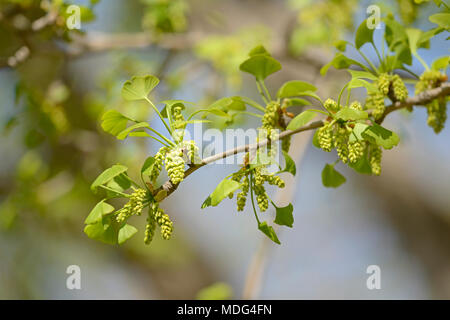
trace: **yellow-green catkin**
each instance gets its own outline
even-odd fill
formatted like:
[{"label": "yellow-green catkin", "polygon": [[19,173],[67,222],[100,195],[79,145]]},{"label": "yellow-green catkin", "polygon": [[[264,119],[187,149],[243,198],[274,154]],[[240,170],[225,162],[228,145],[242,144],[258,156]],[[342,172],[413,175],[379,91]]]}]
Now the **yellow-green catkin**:
[{"label": "yellow-green catkin", "polygon": [[372,109],[372,114],[375,119],[377,119],[381,118],[385,111],[384,96],[382,92],[378,90],[374,91],[372,91],[368,93],[368,95],[366,99],[366,109]]},{"label": "yellow-green catkin", "polygon": [[264,179],[271,185],[275,185],[279,187],[279,188],[283,188],[285,187],[285,183],[280,177],[273,174],[266,174],[268,175],[264,175]]},{"label": "yellow-green catkin", "polygon": [[280,104],[278,102],[272,101],[266,106],[266,107],[264,115],[262,119],[262,127],[265,129],[272,129],[277,127],[278,125],[279,117],[279,113],[278,112],[280,108]]},{"label": "yellow-green catkin", "polygon": [[[427,124],[432,127],[435,133],[439,133],[444,127],[447,117],[447,113],[446,98],[439,98],[432,101],[426,105],[428,115]],[[416,85],[416,94],[439,86],[442,80],[445,76],[436,70],[428,70],[421,75],[419,80]]]},{"label": "yellow-green catkin", "polygon": [[157,224],[160,226],[161,230],[161,235],[163,239],[168,240],[170,239],[173,232],[173,222],[171,221],[169,216],[165,213],[164,214],[164,210],[158,207],[154,212],[154,218]]},{"label": "yellow-green catkin", "polygon": [[178,184],[183,181],[184,177],[185,162],[183,158],[183,153],[180,148],[175,148],[167,153],[165,160],[165,167],[169,177],[173,184]]},{"label": "yellow-green catkin", "polygon": [[370,156],[370,164],[372,172],[372,174],[376,175],[380,175],[381,173],[381,164],[382,154],[382,150],[380,147],[376,146],[372,146]]},{"label": "yellow-green catkin", "polygon": [[257,203],[262,213],[268,209],[269,204],[268,200],[268,196],[263,185],[255,185],[255,187],[254,189],[257,201]]},{"label": "yellow-green catkin", "polygon": [[446,102],[445,98],[441,98],[434,100],[426,106],[428,115],[427,124],[432,127],[435,133],[439,133],[444,128],[445,122],[447,118],[447,109]]},{"label": "yellow-green catkin", "polygon": [[408,96],[408,92],[406,87],[403,81],[399,75],[395,74],[391,76],[392,90],[393,88],[393,94],[396,100],[400,101],[404,101]]},{"label": "yellow-green catkin", "polygon": [[338,103],[334,100],[330,98],[328,98],[324,103],[324,107],[328,110],[334,112],[338,111]]},{"label": "yellow-green catkin", "polygon": [[117,214],[116,219],[119,223],[124,221],[128,218],[133,215],[140,215],[142,211],[144,206],[143,203],[145,199],[146,195],[146,191],[145,190],[141,188],[137,189],[133,187],[132,188],[134,192],[130,195],[129,201],[125,204],[123,208],[118,211]]},{"label": "yellow-green catkin", "polygon": [[349,154],[348,143],[349,131],[345,128],[339,128],[335,136],[334,143],[335,144],[337,153],[339,157],[343,163],[347,163]]},{"label": "yellow-green catkin", "polygon": [[158,177],[161,171],[163,163],[165,156],[169,149],[168,147],[161,147],[157,153],[155,155],[155,161],[150,174],[150,180],[154,182]]},{"label": "yellow-green catkin", "polygon": [[268,202],[268,196],[263,185],[265,180],[264,176],[262,173],[262,169],[259,167],[254,169],[254,189],[257,201],[257,203],[259,207],[262,212],[266,211],[268,208],[269,203]]},{"label": "yellow-green catkin", "polygon": [[243,211],[245,206],[249,189],[249,183],[250,183],[248,175],[246,175],[243,180],[241,192],[237,194],[237,211]]},{"label": "yellow-green catkin", "polygon": [[388,95],[391,81],[391,79],[390,75],[386,73],[382,73],[378,78],[377,83],[378,90],[384,95],[382,96],[386,96]]},{"label": "yellow-green catkin", "polygon": [[350,163],[354,163],[358,161],[364,154],[364,142],[362,141],[353,141],[348,143],[348,158]]},{"label": "yellow-green catkin", "polygon": [[182,146],[183,144],[183,147],[186,151],[187,159],[187,163],[190,164],[197,164],[201,163],[201,159],[199,155],[199,148],[198,148],[193,140],[188,140],[190,141],[183,141]]},{"label": "yellow-green catkin", "polygon": [[360,102],[356,101],[353,101],[350,105],[349,107],[353,109],[362,111],[363,109],[363,108]]},{"label": "yellow-green catkin", "polygon": [[318,141],[319,145],[324,151],[329,152],[332,150],[333,146],[332,140],[333,134],[333,129],[330,123],[329,122],[325,122],[325,123],[322,127],[318,129]]},{"label": "yellow-green catkin", "polygon": [[147,222],[144,235],[144,243],[148,245],[153,240],[156,229],[156,222],[154,218],[153,219],[153,214],[152,210],[149,209],[149,214],[147,218]]},{"label": "yellow-green catkin", "polygon": [[[232,177],[231,180],[235,181],[239,183],[240,183],[240,180],[241,182],[243,175],[244,177],[244,172],[242,170],[238,170],[240,171],[235,172]],[[229,199],[231,199],[233,198],[233,194],[232,192],[228,194]]]}]

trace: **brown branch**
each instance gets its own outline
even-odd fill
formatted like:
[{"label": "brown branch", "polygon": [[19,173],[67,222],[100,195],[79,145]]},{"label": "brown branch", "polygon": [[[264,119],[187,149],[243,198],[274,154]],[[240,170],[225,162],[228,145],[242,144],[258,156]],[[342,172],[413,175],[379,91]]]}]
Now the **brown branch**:
[{"label": "brown branch", "polygon": [[[376,122],[381,123],[387,115],[394,111],[407,107],[418,106],[422,106],[437,98],[448,96],[450,95],[450,82],[445,82],[439,87],[427,90],[413,97],[408,98],[402,102],[399,101],[387,107],[382,117]],[[266,145],[269,141],[267,138],[257,143],[249,144],[237,147],[215,155],[206,158],[199,164],[193,164],[185,171],[184,178],[185,178],[203,166],[239,153],[247,152],[251,150],[255,150]],[[323,120],[318,120],[295,130],[285,130],[278,136],[278,140],[301,132],[315,129],[320,127],[324,124]],[[153,193],[155,195],[162,191],[166,191],[165,195],[160,201],[164,199],[176,190],[179,184],[173,184],[169,179]],[[371,116],[371,112],[369,112],[369,116]]]}]

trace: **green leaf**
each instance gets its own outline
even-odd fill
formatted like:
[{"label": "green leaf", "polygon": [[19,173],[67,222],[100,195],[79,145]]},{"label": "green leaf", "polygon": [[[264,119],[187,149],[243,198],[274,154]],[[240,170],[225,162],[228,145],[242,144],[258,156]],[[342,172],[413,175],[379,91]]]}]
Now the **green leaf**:
[{"label": "green leaf", "polygon": [[376,80],[377,78],[376,76],[369,72],[365,71],[355,70],[349,70],[351,69],[347,70],[351,75],[352,77],[352,79],[363,79]]},{"label": "green leaf", "polygon": [[337,69],[346,69],[352,65],[356,65],[362,68],[362,69],[366,68],[361,63],[355,60],[351,59],[347,57],[343,54],[339,52],[338,52],[332,60],[321,68],[320,73],[321,75],[325,75],[330,67],[332,66],[336,68]]},{"label": "green leaf", "polygon": [[274,221],[275,224],[287,226],[292,228],[293,226],[294,219],[293,214],[293,205],[290,203],[288,206],[284,207],[277,207],[272,201],[272,205],[275,207],[276,211],[276,217]]},{"label": "green leaf", "polygon": [[149,156],[145,161],[141,169],[141,174],[149,176],[150,174],[153,169],[153,167],[155,162],[155,158],[151,156]]},{"label": "green leaf", "polygon": [[314,147],[321,149],[318,138],[318,132],[320,131],[316,130],[313,136],[312,143]]},{"label": "green leaf", "polygon": [[288,172],[292,174],[294,177],[296,174],[296,165],[292,158],[291,158],[287,152],[283,151],[282,150],[285,160],[285,168],[280,172]]},{"label": "green leaf", "polygon": [[194,120],[183,121],[180,123],[187,124],[203,123],[209,123],[213,121],[211,120],[204,120],[196,119]]},{"label": "green leaf", "polygon": [[349,120],[361,120],[366,119],[368,118],[368,114],[366,111],[358,110],[352,108],[346,107],[339,109],[339,111],[335,114],[336,118],[341,119],[346,121]]},{"label": "green leaf", "polygon": [[364,20],[357,29],[355,37],[355,45],[357,49],[361,48],[364,44],[369,43],[373,43],[373,38],[374,28],[370,29],[368,28],[367,24],[367,20]]},{"label": "green leaf", "polygon": [[171,115],[172,113],[173,115],[173,109],[175,106],[179,106],[183,109],[181,110],[185,110],[185,103],[190,103],[183,100],[165,100],[161,102],[161,103],[165,104],[164,108],[161,111],[161,115],[165,118],[167,118],[168,117],[167,112],[168,109]]},{"label": "green leaf", "polygon": [[103,185],[111,180],[115,177],[123,173],[129,169],[125,166],[121,165],[113,165],[112,167],[107,169],[100,174],[92,184],[91,186],[91,190],[95,192],[98,186]]},{"label": "green leaf", "polygon": [[118,138],[116,139],[122,140],[126,138],[133,130],[141,128],[150,128],[150,125],[146,122],[139,122],[129,127],[122,131],[116,136]]},{"label": "green leaf", "polygon": [[450,28],[450,13],[438,13],[433,15],[432,15],[429,17],[429,21],[438,25],[443,28],[448,29]]},{"label": "green leaf", "polygon": [[265,222],[259,223],[258,228],[261,231],[270,239],[274,242],[278,244],[281,244],[272,226],[267,225],[267,222],[263,221]]},{"label": "green leaf", "polygon": [[304,126],[317,116],[317,113],[311,110],[306,110],[301,113],[291,120],[287,127],[287,130],[295,130],[300,128]]},{"label": "green leaf", "polygon": [[317,100],[322,103],[322,101],[320,97],[315,93],[311,91],[306,91],[301,93],[300,92],[299,96],[306,96],[311,97]]},{"label": "green leaf", "polygon": [[326,164],[322,172],[322,182],[325,187],[329,187],[336,188],[346,182],[346,178],[340,173],[334,169],[334,165]]},{"label": "green leaf", "polygon": [[429,40],[436,35],[444,31],[445,29],[446,28],[437,27],[435,28],[434,28],[424,32],[422,32],[421,36],[417,44],[418,48],[425,48],[429,49],[430,47],[430,42]]},{"label": "green leaf", "polygon": [[445,70],[449,64],[450,62],[450,56],[444,56],[435,60],[432,64],[431,68],[434,70],[441,70],[439,69]]},{"label": "green leaf", "polygon": [[417,52],[418,47],[418,43],[422,35],[422,31],[419,29],[412,28],[408,28],[407,30],[406,28],[406,34],[407,32],[409,46],[411,53],[416,54]]},{"label": "green leaf", "polygon": [[384,20],[386,26],[385,27],[385,37],[389,47],[393,51],[394,47],[400,43],[407,43],[408,39],[405,29],[401,24],[397,22],[393,16],[394,15],[388,15]]},{"label": "green leaf", "polygon": [[219,183],[215,189],[202,205],[202,208],[209,206],[216,206],[225,198],[231,193],[232,193],[241,187],[241,184],[236,181],[227,179],[224,179]]},{"label": "green leaf", "polygon": [[367,158],[367,154],[364,155],[364,156],[360,158],[357,162],[353,163],[351,163],[347,164],[357,172],[361,174],[365,174],[370,175],[372,174],[372,170],[369,162]]},{"label": "green leaf", "polygon": [[284,100],[286,103],[286,107],[297,106],[304,106],[311,105],[311,102],[305,99],[299,98],[291,98]]},{"label": "green leaf", "polygon": [[196,298],[198,300],[228,300],[232,298],[232,290],[231,286],[225,283],[221,282],[217,282],[207,287],[202,289],[197,293]]},{"label": "green leaf", "polygon": [[334,43],[335,48],[340,51],[343,52],[347,51],[346,50],[346,46],[350,44],[348,41],[343,40],[339,40]]},{"label": "green leaf", "polygon": [[116,136],[124,130],[126,129],[128,121],[133,120],[123,115],[119,112],[114,110],[110,110],[103,114],[103,115],[101,119],[101,126],[104,131],[113,135]]},{"label": "green leaf", "polygon": [[121,192],[129,188],[130,188],[131,184],[130,180],[126,174],[126,172],[115,177],[106,184],[108,187],[118,191]]},{"label": "green leaf", "polygon": [[399,143],[399,137],[396,133],[389,130],[377,124],[373,124],[373,125],[368,127],[367,129],[363,131],[361,135],[367,140],[375,143],[380,146],[381,146],[385,149],[390,149],[395,146]]},{"label": "green leaf", "polygon": [[211,108],[204,112],[206,112],[211,113],[218,116],[225,117],[229,117],[229,115],[225,112],[219,109],[215,108]]},{"label": "green leaf", "polygon": [[88,224],[84,229],[85,234],[90,238],[96,240],[109,244],[117,244],[117,233],[111,224],[111,219],[105,217],[100,221],[96,223],[92,224]]},{"label": "green leaf", "polygon": [[252,56],[240,65],[240,70],[251,74],[255,76],[256,80],[264,80],[268,76],[280,70],[281,70],[281,64],[276,60],[272,57],[265,54],[257,54]]},{"label": "green leaf", "polygon": [[130,101],[146,99],[149,93],[158,85],[159,81],[157,77],[150,75],[145,76],[135,76],[125,82],[122,88],[121,94],[124,99]]},{"label": "green leaf", "polygon": [[118,235],[118,244],[120,245],[122,244],[129,239],[135,234],[136,234],[138,230],[133,226],[128,224],[124,224],[119,230]]},{"label": "green leaf", "polygon": [[352,131],[352,134],[350,134],[349,141],[352,142],[356,141],[360,141],[364,140],[364,137],[362,135],[363,132],[369,128],[369,125],[362,123],[355,123],[355,125]]},{"label": "green leaf", "polygon": [[402,63],[409,65],[413,64],[412,63],[412,59],[411,50],[408,43],[407,42],[404,42],[397,44],[394,49],[394,50],[396,54],[394,58],[398,60],[396,61]]},{"label": "green leaf", "polygon": [[356,88],[364,87],[368,89],[373,88],[374,86],[373,84],[368,82],[365,80],[358,78],[354,78],[356,79],[353,79],[348,83],[347,90],[350,90]]},{"label": "green leaf", "polygon": [[241,97],[237,96],[232,96],[234,97],[225,97],[218,100],[211,104],[208,108],[211,109],[217,109],[227,111],[231,110],[242,111],[246,110],[246,106]]},{"label": "green leaf", "polygon": [[249,52],[249,56],[251,57],[257,55],[266,55],[271,56],[269,52],[267,51],[263,45],[259,45],[255,47]]},{"label": "green leaf", "polygon": [[201,209],[203,209],[207,207],[211,206],[211,196],[208,196],[202,204],[201,207]]},{"label": "green leaf", "polygon": [[278,91],[277,96],[278,98],[282,98],[298,96],[302,93],[306,91],[316,91],[317,89],[316,87],[311,84],[307,82],[296,80],[292,80],[294,81],[289,81],[284,84],[283,85]]},{"label": "green leaf", "polygon": [[114,211],[114,207],[109,204],[105,202],[105,198],[98,203],[96,205],[85,220],[84,224],[93,224],[98,222],[102,220],[103,216],[104,216]]}]

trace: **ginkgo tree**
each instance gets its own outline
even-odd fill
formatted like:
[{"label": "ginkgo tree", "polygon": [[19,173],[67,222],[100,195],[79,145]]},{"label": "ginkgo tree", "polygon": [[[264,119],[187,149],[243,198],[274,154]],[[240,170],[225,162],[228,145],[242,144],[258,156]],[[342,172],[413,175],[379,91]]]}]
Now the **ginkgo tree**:
[{"label": "ginkgo tree", "polygon": [[[238,170],[225,177],[213,191],[205,191],[206,200],[198,204],[202,208],[219,205],[224,199],[236,196],[237,211],[242,211],[248,202],[254,212],[257,228],[274,242],[280,244],[272,224],[294,227],[293,204],[282,208],[271,199],[266,191],[267,184],[283,188],[285,183],[278,174],[285,172],[296,175],[296,167],[289,154],[291,136],[309,130],[316,130],[312,140],[314,146],[328,152],[336,150],[336,161],[325,165],[321,175],[324,187],[337,188],[347,180],[336,168],[338,164],[347,165],[360,174],[380,175],[383,150],[391,150],[401,142],[394,128],[383,127],[383,121],[391,112],[402,109],[412,112],[415,106],[425,106],[428,114],[428,124],[438,134],[444,126],[450,92],[450,84],[447,80],[446,70],[450,61],[450,56],[439,57],[429,66],[419,54],[419,49],[429,49],[432,37],[450,30],[450,14],[444,6],[445,11],[428,17],[435,26],[428,30],[406,28],[389,15],[383,19],[385,29],[377,31],[365,20],[358,26],[353,43],[342,39],[335,44],[337,52],[332,60],[321,69],[320,73],[325,76],[329,68],[343,69],[352,77],[342,88],[337,97],[319,97],[316,86],[296,79],[285,83],[274,93],[265,85],[265,79],[283,67],[261,44],[249,52],[247,59],[241,63],[240,70],[254,76],[256,88],[261,98],[260,103],[244,96],[223,97],[206,108],[198,108],[187,115],[186,102],[181,100],[167,100],[156,103],[148,98],[152,90],[157,90],[159,79],[151,75],[134,77],[124,83],[122,90],[122,98],[129,101],[145,101],[160,120],[165,130],[161,132],[147,122],[134,119],[113,110],[106,112],[101,119],[102,129],[121,140],[130,137],[141,137],[153,139],[161,145],[159,151],[146,159],[140,170],[140,181],[135,181],[129,176],[127,167],[116,164],[102,172],[91,186],[92,191],[102,195],[102,199],[86,218],[85,233],[91,238],[113,244],[122,244],[136,233],[137,229],[129,223],[133,216],[147,214],[147,223],[145,229],[145,243],[150,243],[159,226],[162,238],[169,240],[173,232],[173,222],[160,205],[189,175],[204,166],[241,152],[244,160]],[[185,139],[187,126],[196,123],[207,122],[209,117],[223,117],[231,124],[236,114],[255,116],[262,120],[255,142],[201,159],[198,147],[193,140]],[[272,205],[276,213],[274,221],[262,221],[259,212],[267,211]],[[413,76],[414,94],[410,94],[402,76],[405,72]],[[365,88],[366,96],[365,100],[355,100],[351,90],[356,88]],[[423,72],[418,76],[409,69],[415,59],[423,66]],[[124,206],[116,209],[107,201],[113,198],[124,198]],[[372,61],[361,51],[362,47],[372,48],[377,61]],[[162,183],[158,180],[164,166],[170,180]],[[284,156],[284,162],[281,166],[277,160],[278,148]],[[362,58],[358,60],[347,57],[351,50]],[[381,41],[375,42],[374,32],[381,32]],[[303,111],[294,117],[296,108]]]}]

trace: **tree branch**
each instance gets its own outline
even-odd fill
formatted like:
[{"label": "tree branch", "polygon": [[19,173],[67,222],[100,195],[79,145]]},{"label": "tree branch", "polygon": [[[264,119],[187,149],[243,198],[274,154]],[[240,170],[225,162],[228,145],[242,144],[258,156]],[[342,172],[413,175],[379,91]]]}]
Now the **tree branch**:
[{"label": "tree branch", "polygon": [[[427,90],[413,97],[408,98],[402,102],[398,101],[387,107],[382,117],[376,123],[380,123],[384,120],[386,116],[392,112],[403,108],[415,106],[423,106],[435,99],[441,97],[445,97],[450,95],[450,82],[442,83],[440,87]],[[199,164],[193,164],[185,171],[184,178],[185,178],[203,166],[239,153],[247,152],[251,150],[255,150],[266,145],[269,141],[267,138],[257,143],[249,144],[237,147],[215,155],[206,158]],[[318,128],[324,125],[323,120],[319,120],[295,130],[285,130],[278,136],[278,140],[302,132]],[[166,195],[159,200],[161,201],[167,197],[177,189],[178,184],[173,184],[169,179],[153,193],[156,195],[161,191],[166,191]],[[369,111],[369,116],[372,114]]]}]

